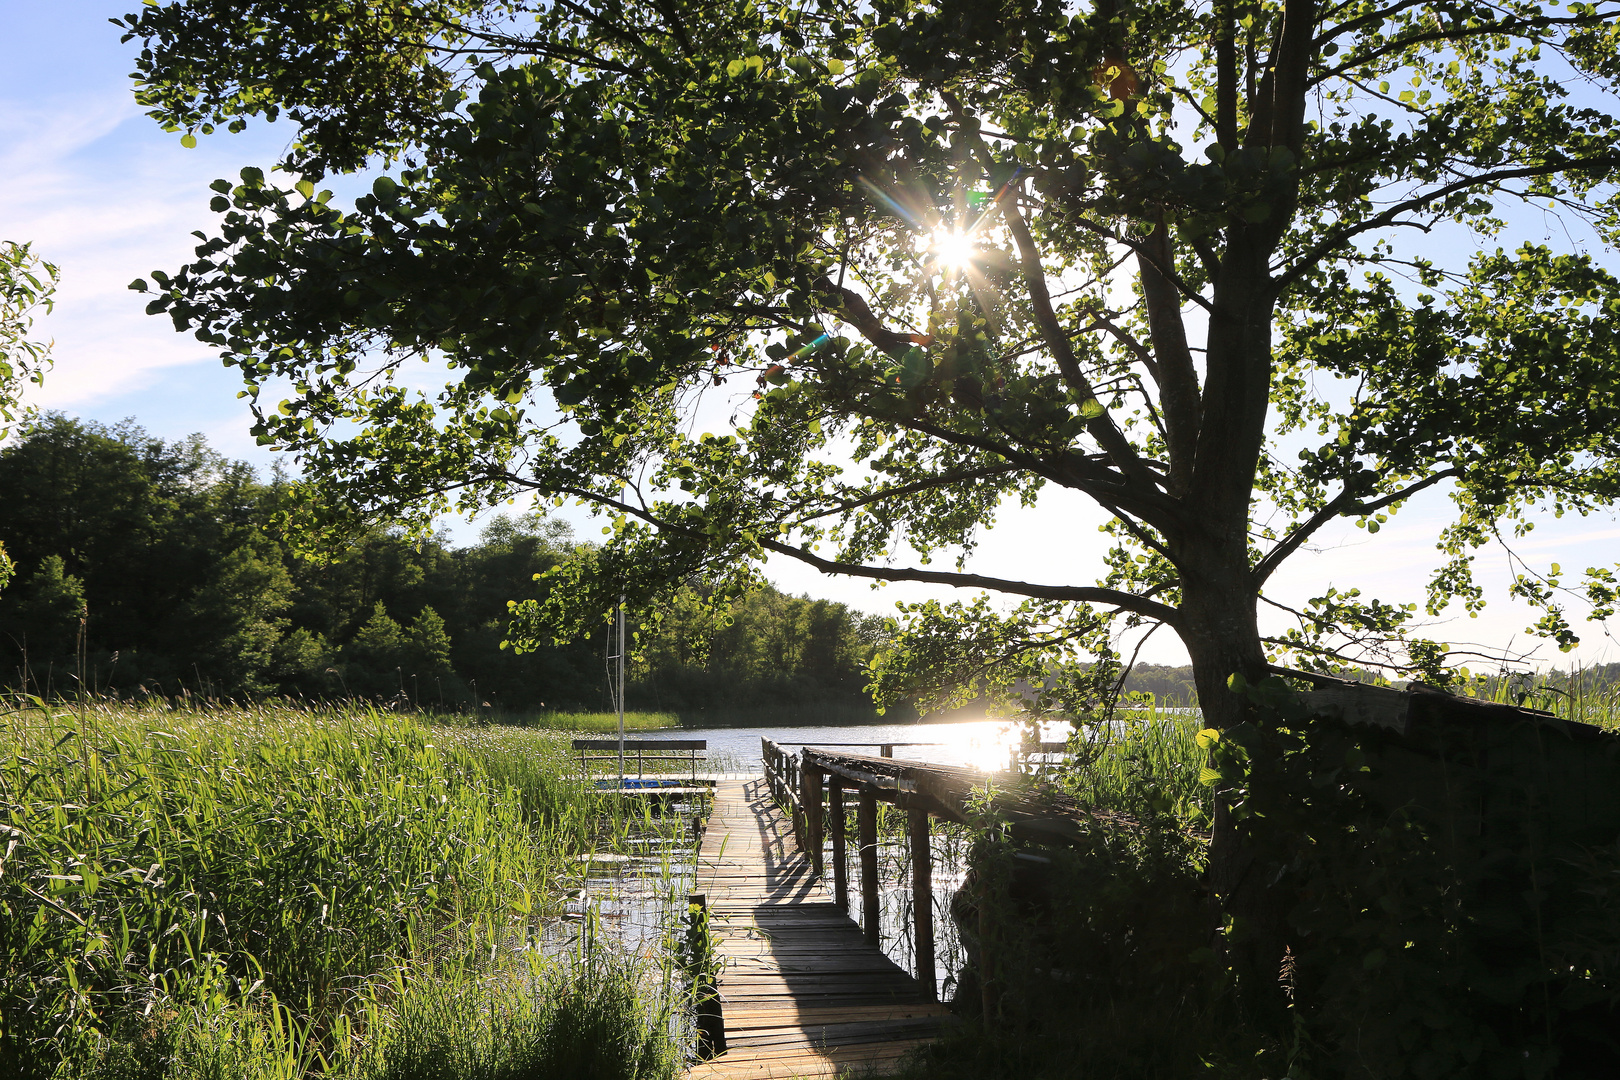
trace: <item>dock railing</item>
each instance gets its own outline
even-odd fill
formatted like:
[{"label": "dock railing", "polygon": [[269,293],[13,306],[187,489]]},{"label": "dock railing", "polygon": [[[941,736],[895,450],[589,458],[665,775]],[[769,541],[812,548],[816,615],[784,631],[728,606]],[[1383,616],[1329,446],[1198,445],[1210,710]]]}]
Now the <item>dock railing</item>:
[{"label": "dock railing", "polygon": [[849,911],[848,838],[846,834],[845,793],[856,794],[856,837],[863,932],[871,944],[879,946],[877,801],[889,802],[907,811],[916,979],[927,995],[934,998],[937,985],[934,955],[931,817],[971,824],[977,818],[969,803],[985,797],[999,824],[1016,839],[1062,843],[1085,842],[1097,826],[1135,828],[1135,823],[1125,816],[1089,811],[1063,796],[1037,796],[1015,789],[996,790],[989,775],[974,770],[925,762],[837,753],[829,747],[808,745],[795,755],[768,738],[762,740],[762,762],[770,795],[790,814],[796,839],[818,876],[826,877],[823,844],[830,838],[834,902]]},{"label": "dock railing", "polygon": [[[647,763],[681,762],[689,765],[692,779],[696,781],[700,752],[706,752],[707,740],[662,740],[626,739],[624,743],[624,758],[627,776],[633,755],[638,779],[643,777]],[[571,748],[579,752],[582,774],[591,775],[590,763],[600,761],[619,762],[619,741],[615,739],[574,739]]]}]

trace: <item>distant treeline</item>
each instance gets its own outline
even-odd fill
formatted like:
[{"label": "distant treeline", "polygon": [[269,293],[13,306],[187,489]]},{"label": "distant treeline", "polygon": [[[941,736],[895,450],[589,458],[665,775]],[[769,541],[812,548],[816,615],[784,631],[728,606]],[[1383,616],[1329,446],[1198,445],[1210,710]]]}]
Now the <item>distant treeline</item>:
[{"label": "distant treeline", "polygon": [[1124,689],[1127,693],[1151,693],[1157,704],[1168,707],[1184,707],[1197,705],[1197,696],[1191,665],[1173,666],[1138,663],[1132,669],[1125,682]]},{"label": "distant treeline", "polygon": [[[1565,670],[1551,669],[1543,672],[1502,675],[1475,671],[1457,687],[1459,693],[1505,702],[1535,704],[1544,707],[1559,697],[1591,699],[1613,696],[1620,688],[1620,663],[1607,663]],[[1158,704],[1166,706],[1196,705],[1197,697],[1191,667],[1137,664],[1127,679],[1124,687],[1127,692],[1152,693]],[[1378,672],[1359,670],[1343,676],[1365,682],[1382,681]],[[1404,686],[1406,680],[1396,680],[1393,685]]]},{"label": "distant treeline", "polygon": [[[152,438],[130,421],[111,427],[50,414],[0,451],[0,539],[17,564],[17,577],[0,597],[0,686],[37,694],[74,694],[81,687],[96,692],[381,699],[430,708],[488,707],[518,713],[546,708],[607,709],[606,628],[584,640],[523,655],[499,647],[507,631],[507,600],[542,596],[545,584],[533,580],[576,550],[567,525],[535,515],[493,519],[473,546],[455,548],[442,537],[419,542],[376,528],[317,561],[296,557],[275,528],[291,491],[284,477],[261,479],[249,465],[219,456],[200,436],[174,443]],[[835,603],[790,597],[767,588],[737,604],[729,621],[706,613],[695,594],[681,599],[649,641],[627,696],[629,706],[700,715],[769,706],[871,712],[864,669],[882,632],[882,621]]]}]

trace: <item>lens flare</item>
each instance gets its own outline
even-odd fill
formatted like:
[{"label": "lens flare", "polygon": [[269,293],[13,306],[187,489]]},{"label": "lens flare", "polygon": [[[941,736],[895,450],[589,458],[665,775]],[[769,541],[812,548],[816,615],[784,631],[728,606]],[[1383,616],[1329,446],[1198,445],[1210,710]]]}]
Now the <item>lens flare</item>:
[{"label": "lens flare", "polygon": [[975,243],[971,234],[960,230],[943,228],[935,231],[930,243],[929,249],[937,266],[949,272],[959,272],[967,269],[971,265],[975,250]]}]

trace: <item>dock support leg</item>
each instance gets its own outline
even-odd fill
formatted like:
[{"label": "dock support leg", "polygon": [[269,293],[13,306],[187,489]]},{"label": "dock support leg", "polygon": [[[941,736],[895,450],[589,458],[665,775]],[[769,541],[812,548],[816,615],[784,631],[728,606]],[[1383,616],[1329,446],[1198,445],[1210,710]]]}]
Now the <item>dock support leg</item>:
[{"label": "dock support leg", "polygon": [[788,767],[785,779],[785,788],[792,796],[792,826],[795,841],[801,851],[807,850],[804,809],[802,796],[803,784],[800,762],[801,755],[791,755],[785,758]]},{"label": "dock support leg", "polygon": [[816,766],[806,763],[801,772],[801,801],[804,808],[806,853],[810,859],[812,871],[819,877],[824,876],[823,843],[824,838],[822,800],[823,772]]},{"label": "dock support leg", "polygon": [[842,787],[837,777],[830,777],[828,815],[830,816],[835,904],[847,913],[849,908],[847,875],[846,824]]},{"label": "dock support leg", "polygon": [[914,808],[909,810],[909,833],[912,874],[915,970],[917,981],[926,1000],[937,1000],[931,868],[930,825],[928,811]]},{"label": "dock support leg", "polygon": [[858,834],[862,897],[862,923],[866,941],[873,946],[880,945],[878,867],[876,825],[877,802],[874,791],[864,786],[859,793],[858,814]]},{"label": "dock support leg", "polygon": [[688,896],[689,918],[695,921],[703,937],[702,953],[697,959],[698,969],[695,973],[694,995],[696,1000],[695,1017],[698,1030],[699,1060],[708,1060],[726,1052],[727,1046],[722,1004],[715,981],[708,927],[708,907],[705,893]]}]

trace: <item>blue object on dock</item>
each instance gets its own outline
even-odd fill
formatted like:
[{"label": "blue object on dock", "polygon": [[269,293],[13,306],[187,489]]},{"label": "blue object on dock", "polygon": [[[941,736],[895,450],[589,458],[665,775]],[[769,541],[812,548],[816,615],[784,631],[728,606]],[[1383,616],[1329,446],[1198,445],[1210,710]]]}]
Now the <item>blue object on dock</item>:
[{"label": "blue object on dock", "polygon": [[682,787],[684,782],[679,779],[625,777],[621,782],[618,777],[595,780],[595,785],[597,789],[620,790],[644,790]]}]

